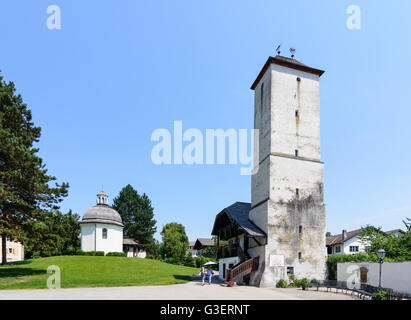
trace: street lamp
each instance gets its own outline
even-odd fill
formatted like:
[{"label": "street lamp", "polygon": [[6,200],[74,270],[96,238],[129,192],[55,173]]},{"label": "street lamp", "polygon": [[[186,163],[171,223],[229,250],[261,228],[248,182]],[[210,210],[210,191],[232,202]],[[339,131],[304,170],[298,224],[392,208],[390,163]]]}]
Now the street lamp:
[{"label": "street lamp", "polygon": [[377,255],[379,259],[380,266],[379,271],[379,288],[381,288],[381,272],[382,264],[386,254],[385,250],[381,248],[377,251]]}]

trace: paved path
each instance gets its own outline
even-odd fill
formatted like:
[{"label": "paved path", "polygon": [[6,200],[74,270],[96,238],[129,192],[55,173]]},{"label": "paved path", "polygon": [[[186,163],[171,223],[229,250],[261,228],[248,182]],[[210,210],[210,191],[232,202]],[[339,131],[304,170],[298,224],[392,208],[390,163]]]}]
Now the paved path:
[{"label": "paved path", "polygon": [[85,288],[38,290],[0,290],[0,300],[26,300],[30,299],[39,300],[70,300],[74,299],[85,300],[99,300],[103,299],[116,300],[128,299],[129,300],[217,300],[318,300],[347,300],[356,299],[346,295],[333,293],[310,291],[303,291],[300,289],[290,288],[286,289],[272,288],[260,288],[248,286],[239,286],[228,288],[216,283],[209,285],[201,286],[201,282],[197,281],[193,281],[189,283],[180,285],[158,286],[128,287],[92,288]]}]

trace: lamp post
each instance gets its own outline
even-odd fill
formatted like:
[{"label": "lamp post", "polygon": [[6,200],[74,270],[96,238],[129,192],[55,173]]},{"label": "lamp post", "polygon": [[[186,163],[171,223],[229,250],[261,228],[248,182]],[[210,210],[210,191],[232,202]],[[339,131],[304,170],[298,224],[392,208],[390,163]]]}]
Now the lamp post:
[{"label": "lamp post", "polygon": [[385,250],[381,248],[381,249],[378,250],[377,255],[379,259],[380,266],[379,271],[379,288],[381,288],[381,272],[382,264],[386,254]]}]

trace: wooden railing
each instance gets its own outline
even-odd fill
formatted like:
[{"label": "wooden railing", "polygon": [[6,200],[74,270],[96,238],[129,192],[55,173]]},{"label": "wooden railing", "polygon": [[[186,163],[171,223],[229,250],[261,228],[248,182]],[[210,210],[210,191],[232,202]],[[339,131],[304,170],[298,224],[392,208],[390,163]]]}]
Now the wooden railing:
[{"label": "wooden railing", "polygon": [[243,277],[258,269],[259,261],[259,257],[255,257],[257,258],[252,258],[243,262],[232,269],[228,269],[227,278],[228,281],[235,281],[242,278]]}]

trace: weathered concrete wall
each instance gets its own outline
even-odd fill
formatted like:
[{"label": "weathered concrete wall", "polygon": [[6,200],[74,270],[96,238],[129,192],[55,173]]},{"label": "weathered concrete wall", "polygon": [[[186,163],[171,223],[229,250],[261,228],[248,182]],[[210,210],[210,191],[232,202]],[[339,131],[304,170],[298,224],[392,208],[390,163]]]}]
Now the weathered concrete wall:
[{"label": "weathered concrete wall", "polygon": [[[293,267],[296,278],[324,279],[326,254],[325,243],[325,209],[323,192],[323,165],[321,161],[320,138],[320,114],[319,77],[308,73],[272,64],[255,89],[255,128],[260,129],[260,164],[258,173],[252,177],[252,208],[249,218],[267,234],[267,246],[250,250],[253,256],[260,256],[260,267],[258,272],[251,276],[251,283],[262,286],[273,286],[280,279],[287,279],[286,267]],[[264,96],[261,100],[261,88],[264,82]],[[294,153],[298,149],[298,156]]]},{"label": "weathered concrete wall", "polygon": [[[381,286],[385,288],[390,288],[397,292],[406,293],[411,295],[411,261],[406,261],[404,262],[385,262],[382,264],[381,275]],[[360,278],[360,268],[363,267],[367,269],[367,284],[374,286],[379,286],[379,263],[373,262],[346,262],[346,263],[337,263],[337,281],[347,281],[347,285],[351,286],[351,288],[360,288],[361,279]]]}]

